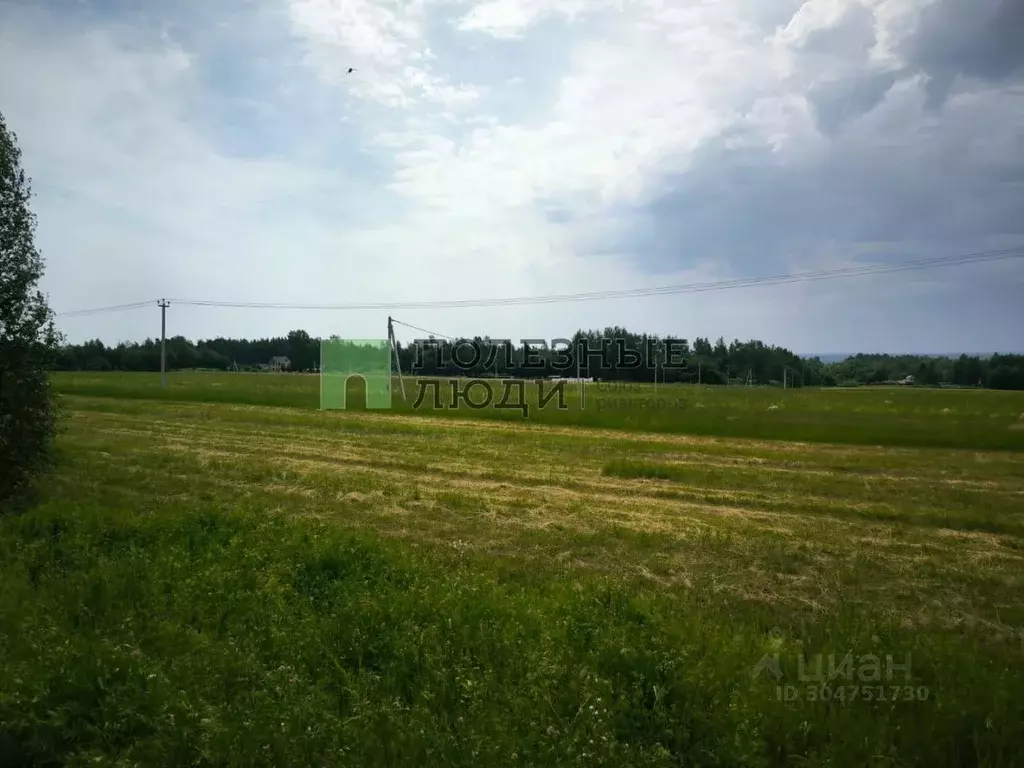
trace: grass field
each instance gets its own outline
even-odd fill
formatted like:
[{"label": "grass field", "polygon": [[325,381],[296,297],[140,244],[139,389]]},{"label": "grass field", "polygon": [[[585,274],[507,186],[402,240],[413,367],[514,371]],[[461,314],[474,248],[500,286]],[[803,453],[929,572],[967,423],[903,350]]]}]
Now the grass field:
[{"label": "grass field", "polygon": [[[0,519],[0,765],[198,765],[1013,766],[1024,748],[1024,456],[1019,450],[1021,394],[898,390],[839,392],[677,388],[680,397],[728,423],[674,421],[666,413],[653,431],[637,431],[636,410],[602,410],[603,423],[588,409],[541,411],[538,419],[483,418],[488,413],[317,412],[315,377],[175,374],[165,395],[156,376],[110,374],[58,377],[66,418],[59,466],[34,512]],[[828,412],[842,438],[823,443],[813,420]],[[970,444],[987,426],[996,437]]]},{"label": "grass field", "polygon": [[[526,420],[519,409],[497,407],[503,396],[501,383],[491,380],[491,405],[484,408],[452,407],[452,383],[463,389],[466,381],[446,380],[438,381],[442,408],[434,408],[433,387],[427,387],[421,405],[414,409],[419,391],[416,381],[406,380],[406,398],[401,399],[397,378],[393,385],[393,405],[390,414],[502,420],[632,431],[852,444],[1004,450],[1024,450],[1024,392],[865,387],[856,389],[794,389],[675,385],[625,385],[589,383],[584,404],[578,383],[565,384],[564,408],[557,407],[557,397],[539,409],[539,382],[527,382],[524,389],[530,409]],[[60,393],[90,396],[278,406],[317,410],[321,401],[319,379],[316,375],[182,372],[169,374],[167,390],[161,388],[159,375],[144,373],[60,373],[55,376],[55,386]],[[471,395],[476,403],[485,402],[479,386]],[[545,381],[544,392],[550,394],[553,384]]]}]

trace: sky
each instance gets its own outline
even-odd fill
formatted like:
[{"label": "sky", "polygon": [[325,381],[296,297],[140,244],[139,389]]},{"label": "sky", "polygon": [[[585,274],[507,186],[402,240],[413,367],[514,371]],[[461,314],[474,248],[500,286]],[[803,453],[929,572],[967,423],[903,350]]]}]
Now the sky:
[{"label": "sky", "polygon": [[[1024,246],[1024,4],[1016,0],[413,0],[189,0],[156,4],[137,0],[0,0],[0,112],[16,135],[35,191],[36,241],[47,264],[42,286],[57,313],[152,301],[138,309],[57,318],[68,340],[139,341],[160,335],[159,297],[168,298],[167,333],[192,338],[277,336],[299,327],[314,335],[377,339],[385,334],[388,311],[231,308],[179,304],[175,300],[329,305],[506,298],[679,285],[892,263]],[[1024,350],[1024,258],[926,270],[665,296],[519,306],[394,310],[395,319],[443,334],[550,339],[612,325],[674,337],[755,338],[800,352],[1001,352]],[[424,334],[398,325],[398,339],[410,341]]]}]

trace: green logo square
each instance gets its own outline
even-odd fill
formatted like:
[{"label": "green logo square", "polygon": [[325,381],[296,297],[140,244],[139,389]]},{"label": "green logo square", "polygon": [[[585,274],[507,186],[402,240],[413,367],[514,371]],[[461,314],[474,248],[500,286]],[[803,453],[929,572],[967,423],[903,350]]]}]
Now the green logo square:
[{"label": "green logo square", "polygon": [[365,383],[366,403],[367,409],[388,409],[392,408],[391,383],[391,347],[388,340],[372,340],[331,338],[321,341],[321,364],[320,369],[321,391],[321,410],[346,409],[346,388],[350,377],[361,377]]}]

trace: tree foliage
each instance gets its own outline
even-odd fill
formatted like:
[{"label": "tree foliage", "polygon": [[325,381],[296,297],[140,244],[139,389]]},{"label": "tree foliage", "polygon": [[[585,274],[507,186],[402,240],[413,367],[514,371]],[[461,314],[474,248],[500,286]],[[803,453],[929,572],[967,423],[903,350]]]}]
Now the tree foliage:
[{"label": "tree foliage", "polygon": [[53,315],[44,296],[37,287],[43,273],[43,259],[33,243],[36,220],[29,207],[31,193],[30,182],[21,167],[21,155],[15,136],[0,113],[0,509],[24,499],[32,478],[45,468],[52,456],[52,443],[56,428],[56,413],[46,370],[53,362],[60,339],[53,322]]}]

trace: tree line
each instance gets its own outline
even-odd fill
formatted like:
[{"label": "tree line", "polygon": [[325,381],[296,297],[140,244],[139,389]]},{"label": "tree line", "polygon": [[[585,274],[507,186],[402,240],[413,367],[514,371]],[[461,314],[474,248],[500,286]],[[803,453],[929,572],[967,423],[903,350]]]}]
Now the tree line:
[{"label": "tree line", "polygon": [[[817,358],[804,358],[785,348],[753,340],[673,339],[634,333],[618,326],[597,330],[580,330],[562,342],[494,339],[485,336],[454,340],[433,338],[399,346],[398,354],[402,372],[413,375],[530,378],[577,375],[607,381],[660,382],[805,386],[851,386],[912,380],[915,384],[927,386],[949,385],[1024,390],[1024,355],[962,356],[957,358],[916,355],[857,354],[841,361],[826,363]],[[269,363],[272,357],[288,357],[291,371],[318,371],[321,339],[295,329],[285,336],[259,339],[215,338],[193,342],[179,335],[166,340],[166,369],[252,370]],[[55,368],[65,371],[160,371],[160,340],[148,339],[141,343],[122,343],[110,348],[98,340],[60,347]],[[578,368],[574,350],[589,349],[589,354],[580,355]]]},{"label": "tree line", "polygon": [[977,386],[994,389],[1011,390],[1024,390],[1024,355],[998,354],[985,358],[963,354],[958,357],[901,355],[858,354],[827,366],[838,383],[876,384],[899,379],[906,376],[912,376],[916,384],[928,386],[953,385],[966,387]]}]

